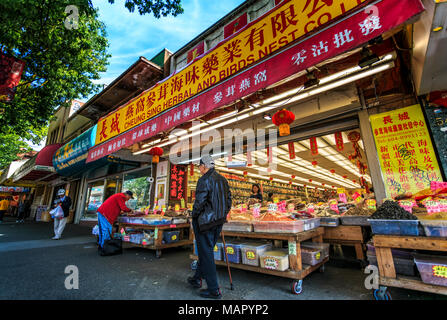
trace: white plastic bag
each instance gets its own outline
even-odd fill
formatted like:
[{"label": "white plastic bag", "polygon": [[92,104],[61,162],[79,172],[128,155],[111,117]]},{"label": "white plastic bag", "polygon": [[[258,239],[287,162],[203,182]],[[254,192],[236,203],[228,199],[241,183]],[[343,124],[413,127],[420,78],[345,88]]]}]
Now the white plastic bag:
[{"label": "white plastic bag", "polygon": [[64,214],[63,209],[59,206],[58,206],[50,211],[50,215],[54,218],[63,218]]}]

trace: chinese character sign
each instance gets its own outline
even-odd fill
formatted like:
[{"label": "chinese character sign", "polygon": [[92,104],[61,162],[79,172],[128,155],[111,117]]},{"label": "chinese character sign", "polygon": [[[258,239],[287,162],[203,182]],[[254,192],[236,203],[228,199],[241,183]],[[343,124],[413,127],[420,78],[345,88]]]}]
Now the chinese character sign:
[{"label": "chinese character sign", "polygon": [[25,62],[17,59],[11,56],[0,53],[0,101],[4,101],[8,102],[12,101],[15,93],[15,88],[19,83],[25,66]]},{"label": "chinese character sign", "polygon": [[187,186],[187,165],[177,165],[171,164],[170,179],[169,193],[169,197],[170,201],[179,201],[182,199],[186,199],[187,194],[186,190]]},{"label": "chinese character sign", "polygon": [[412,106],[388,112],[370,116],[371,123],[377,150],[388,197],[394,197],[401,193],[408,192],[415,193],[421,190],[430,188],[431,181],[442,181],[442,178],[436,157],[420,105]]},{"label": "chinese character sign", "polygon": [[[97,145],[146,121],[226,79],[308,33],[319,26],[327,24],[348,11],[362,4],[365,0],[333,0],[329,1],[311,0],[306,1],[296,0],[291,0],[277,6],[260,18],[247,25],[236,34],[220,43],[206,54],[195,60],[185,68],[158,83],[111,114],[101,119],[98,124]],[[321,42],[316,44],[307,52],[296,59],[296,64],[300,63],[309,55],[316,57],[328,52],[330,44],[342,48],[354,40],[350,30],[344,30],[331,39],[331,43]],[[235,91],[244,92],[254,84],[249,81],[245,81],[235,88],[231,88],[224,94],[230,94]],[[372,21],[364,25],[365,32],[372,32],[370,28],[380,28]],[[266,76],[261,74],[253,81],[261,83]],[[223,92],[215,97],[216,102],[223,97]]]}]

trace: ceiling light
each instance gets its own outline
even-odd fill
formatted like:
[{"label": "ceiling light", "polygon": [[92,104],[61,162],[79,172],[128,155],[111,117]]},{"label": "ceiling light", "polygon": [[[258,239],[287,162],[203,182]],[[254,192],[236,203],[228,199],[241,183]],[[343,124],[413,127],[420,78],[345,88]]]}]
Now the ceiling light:
[{"label": "ceiling light", "polygon": [[264,114],[263,117],[265,120],[270,120],[273,118],[268,114]]}]

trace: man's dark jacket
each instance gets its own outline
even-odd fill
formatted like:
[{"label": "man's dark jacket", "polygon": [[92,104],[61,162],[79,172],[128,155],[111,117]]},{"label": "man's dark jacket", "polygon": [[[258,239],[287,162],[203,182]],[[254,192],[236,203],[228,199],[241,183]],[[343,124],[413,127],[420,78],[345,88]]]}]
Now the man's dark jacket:
[{"label": "man's dark jacket", "polygon": [[68,217],[69,215],[69,210],[72,202],[70,197],[66,196],[65,196],[63,201],[61,203],[61,207],[63,210],[64,214],[64,218]]},{"label": "man's dark jacket", "polygon": [[227,180],[213,169],[209,169],[203,176],[199,178],[196,189],[196,196],[193,208],[192,217],[198,221],[200,232],[206,231],[216,226],[223,225],[226,221],[227,215],[231,208],[232,203],[231,198],[231,194]]}]

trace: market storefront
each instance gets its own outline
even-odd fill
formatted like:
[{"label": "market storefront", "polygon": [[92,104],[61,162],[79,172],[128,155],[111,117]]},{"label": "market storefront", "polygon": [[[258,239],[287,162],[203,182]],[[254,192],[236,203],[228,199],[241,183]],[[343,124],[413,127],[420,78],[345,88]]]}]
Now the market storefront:
[{"label": "market storefront", "polygon": [[[296,1],[283,2],[195,59],[165,80],[99,121],[95,146],[88,153],[87,164],[123,148],[130,148],[134,155],[151,154],[157,166],[154,193],[137,207],[141,215],[134,220],[128,218],[120,224],[119,231],[176,216],[186,216],[194,201],[198,172],[193,166],[204,152],[216,158],[216,167],[229,181],[233,197],[233,207],[224,226],[225,235],[231,237],[226,249],[232,267],[293,279],[292,293],[301,293],[303,278],[315,270],[323,270],[328,259],[330,246],[354,246],[357,260],[375,262],[380,270],[382,284],[407,287],[396,275],[389,240],[376,235],[415,235],[417,241],[428,242],[421,234],[394,230],[400,219],[414,221],[418,219],[410,213],[416,205],[426,216],[433,203],[413,204],[422,199],[441,203],[440,189],[443,179],[420,103],[408,79],[411,75],[407,64],[410,52],[401,49],[407,41],[409,25],[418,19],[424,9],[418,0],[383,1],[335,1],[325,7],[327,22],[311,30],[305,16],[312,16],[311,8]],[[156,231],[152,233],[139,232],[124,239],[142,247],[163,248]],[[259,184],[263,199],[259,202],[250,197],[253,184]],[[134,121],[124,121],[123,115],[132,114],[129,110],[146,113]],[[221,242],[215,249],[216,264],[224,264]],[[413,280],[422,291],[431,290],[419,280]],[[199,81],[191,83],[191,76],[200,69]],[[168,224],[166,232],[180,232],[175,225]],[[298,15],[305,23],[301,25],[291,23]],[[236,54],[230,50],[245,42]],[[263,256],[272,246],[277,252]],[[225,139],[227,129],[231,132],[230,141]],[[376,298],[386,298],[382,289]],[[437,292],[446,292],[445,288],[436,287]],[[181,86],[188,78],[191,85]],[[250,140],[248,130],[256,137]],[[248,239],[258,241],[247,245]]]}]

